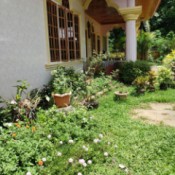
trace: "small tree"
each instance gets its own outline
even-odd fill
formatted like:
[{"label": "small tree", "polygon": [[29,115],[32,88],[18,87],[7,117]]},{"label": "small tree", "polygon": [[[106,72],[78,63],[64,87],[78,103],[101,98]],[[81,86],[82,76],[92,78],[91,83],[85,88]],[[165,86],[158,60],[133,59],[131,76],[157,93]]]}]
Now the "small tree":
[{"label": "small tree", "polygon": [[140,60],[147,60],[149,57],[148,58],[150,50],[152,46],[152,41],[154,38],[154,37],[153,33],[141,31],[138,36],[137,42],[137,46],[138,58]]}]

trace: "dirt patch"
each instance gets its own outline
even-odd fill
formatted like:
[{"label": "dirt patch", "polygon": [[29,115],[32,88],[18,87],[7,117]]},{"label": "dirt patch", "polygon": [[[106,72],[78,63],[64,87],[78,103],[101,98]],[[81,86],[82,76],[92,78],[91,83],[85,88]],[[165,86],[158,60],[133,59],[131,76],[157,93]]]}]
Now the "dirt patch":
[{"label": "dirt patch", "polygon": [[148,123],[155,124],[163,124],[168,125],[174,127],[175,127],[175,104],[161,103],[149,103],[151,104],[144,105],[142,106],[138,109],[133,110],[132,115],[134,119],[141,119]]}]

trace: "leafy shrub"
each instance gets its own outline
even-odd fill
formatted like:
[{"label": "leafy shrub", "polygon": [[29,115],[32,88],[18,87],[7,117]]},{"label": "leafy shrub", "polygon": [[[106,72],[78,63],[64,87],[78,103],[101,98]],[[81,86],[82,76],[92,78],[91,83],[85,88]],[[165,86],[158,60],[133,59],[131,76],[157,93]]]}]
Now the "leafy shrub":
[{"label": "leafy shrub", "polygon": [[150,69],[150,64],[148,62],[142,61],[138,61],[134,62],[130,61],[131,62],[124,62],[119,69],[120,69],[119,75],[121,80],[121,81],[127,84],[132,84],[132,83],[138,76],[142,76],[146,75],[146,74]]},{"label": "leafy shrub", "polygon": [[53,88],[50,83],[48,85],[44,85],[42,89],[39,90],[35,89],[37,90],[33,90],[35,91],[34,93],[35,95],[38,90],[38,96],[40,97],[40,101],[38,105],[38,107],[41,107],[43,109],[47,109],[53,105],[53,99],[51,97],[53,90]]},{"label": "leafy shrub", "polygon": [[167,53],[171,52],[172,49],[175,49],[175,34],[173,32],[169,32],[165,37],[162,36],[159,30],[155,31],[154,34],[155,38],[153,43],[152,44],[152,51],[155,52],[155,50],[158,54],[157,57],[158,55],[158,60],[161,60],[162,61],[166,54],[169,54]]},{"label": "leafy shrub", "polygon": [[106,161],[110,162],[111,160],[107,158],[112,156],[115,151],[115,147],[111,142],[110,146],[103,133],[98,133],[101,127],[93,116],[88,116],[86,111],[83,108],[67,114],[63,113],[58,113],[57,108],[53,107],[47,111],[40,111],[36,124],[30,124],[23,122],[19,122],[14,124],[10,123],[6,123],[5,125],[8,129],[0,129],[1,136],[0,141],[0,152],[4,154],[0,154],[0,174],[7,175],[13,174],[14,175],[22,175],[31,173],[33,175],[41,175],[48,174],[53,175],[60,174],[64,175],[77,174],[80,172],[83,174],[88,174],[92,171],[96,164],[102,164]]},{"label": "leafy shrub", "polygon": [[166,56],[163,60],[163,63],[166,67],[171,68],[173,67],[171,66],[175,66],[175,50],[172,50],[171,53],[170,53],[167,55]]},{"label": "leafy shrub", "polygon": [[151,71],[148,72],[148,82],[149,82],[148,86],[148,90],[152,92],[153,91],[155,91],[157,83],[157,76],[156,72],[151,70]]},{"label": "leafy shrub", "polygon": [[36,113],[37,107],[40,101],[40,99],[37,94],[37,92],[35,96],[30,96],[29,94],[24,97],[24,94],[26,94],[25,89],[26,91],[29,85],[26,81],[20,81],[20,80],[16,82],[20,83],[16,86],[15,86],[17,90],[16,89],[16,94],[14,99],[9,101],[10,100],[6,100],[1,97],[0,98],[0,103],[4,105],[3,106],[0,110],[0,124],[1,126],[3,122],[13,122],[17,120],[22,120],[20,121],[28,120],[32,120],[36,118]]},{"label": "leafy shrub", "polygon": [[147,60],[149,55],[150,50],[152,46],[152,42],[154,38],[154,37],[153,33],[141,31],[139,34],[137,41],[137,45],[138,59],[141,60]]},{"label": "leafy shrub", "polygon": [[86,74],[91,77],[92,77],[99,75],[102,71],[103,73],[103,60],[106,59],[107,59],[107,55],[103,54],[97,54],[94,50],[93,54],[89,59],[87,63],[87,70]]},{"label": "leafy shrub", "polygon": [[91,85],[92,89],[94,93],[95,94],[100,91],[104,90],[105,89],[109,89],[112,82],[112,80],[111,76],[107,76],[101,75],[101,76],[96,78],[92,80]]},{"label": "leafy shrub", "polygon": [[112,83],[112,77],[110,76],[106,76],[102,73],[101,75],[93,79],[90,79],[87,83],[87,89],[86,98],[84,100],[84,105],[89,109],[93,109],[98,107],[98,103],[97,98],[106,92],[110,90],[112,85],[114,85],[114,83]]},{"label": "leafy shrub", "polygon": [[173,74],[173,72],[171,71],[172,70],[165,67],[164,68],[163,66],[159,68],[158,73],[158,81],[160,85],[161,90],[162,89],[165,89],[170,85],[173,83],[173,77],[174,79]]},{"label": "leafy shrub", "polygon": [[109,59],[120,60],[124,60],[125,56],[125,53],[123,52],[114,52],[109,54]]},{"label": "leafy shrub", "polygon": [[144,93],[147,89],[149,81],[149,80],[148,76],[140,76],[138,77],[134,80],[133,85],[135,86],[137,94],[138,93]]}]

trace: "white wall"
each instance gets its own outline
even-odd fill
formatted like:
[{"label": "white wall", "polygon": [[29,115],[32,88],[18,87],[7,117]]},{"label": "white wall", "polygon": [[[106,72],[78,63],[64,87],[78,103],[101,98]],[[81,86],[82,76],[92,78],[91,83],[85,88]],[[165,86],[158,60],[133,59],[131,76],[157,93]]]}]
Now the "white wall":
[{"label": "white wall", "polygon": [[[94,32],[96,36],[96,49],[97,47],[97,36],[100,36],[100,43],[101,47],[99,48],[101,48],[101,52],[103,51],[103,47],[102,46],[103,40],[102,36],[103,37],[102,29],[102,25],[86,14],[85,16],[86,22],[85,21],[86,29],[87,30],[88,30],[87,27],[87,22],[91,22],[89,23],[93,24],[94,30]],[[87,45],[88,56],[89,58],[92,54],[92,47],[91,38],[88,38],[87,36],[87,43],[88,47]]]},{"label": "white wall", "polygon": [[[46,70],[45,65],[48,64],[48,46],[47,42],[48,40],[47,36],[45,12],[44,4],[44,0],[0,0],[0,96],[3,96],[5,98],[9,98],[13,95],[15,90],[12,86],[16,85],[16,80],[27,80],[30,84],[32,89],[37,87],[41,87],[42,85],[47,83],[50,77],[50,72]],[[85,35],[83,38],[83,32],[86,30],[81,26],[81,47],[82,57],[85,57]],[[79,1],[77,6],[82,13],[82,8],[80,8],[80,0]],[[81,16],[81,25],[83,21],[84,16]]]}]

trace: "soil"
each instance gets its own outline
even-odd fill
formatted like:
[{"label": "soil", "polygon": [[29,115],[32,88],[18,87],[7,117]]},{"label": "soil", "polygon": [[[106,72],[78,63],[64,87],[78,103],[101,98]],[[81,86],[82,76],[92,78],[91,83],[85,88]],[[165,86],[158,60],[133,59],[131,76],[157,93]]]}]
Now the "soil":
[{"label": "soil", "polygon": [[132,115],[134,119],[140,119],[148,123],[153,124],[162,124],[170,126],[175,127],[175,104],[163,103],[149,103],[151,104],[141,106],[139,109],[136,109],[132,111]]}]

